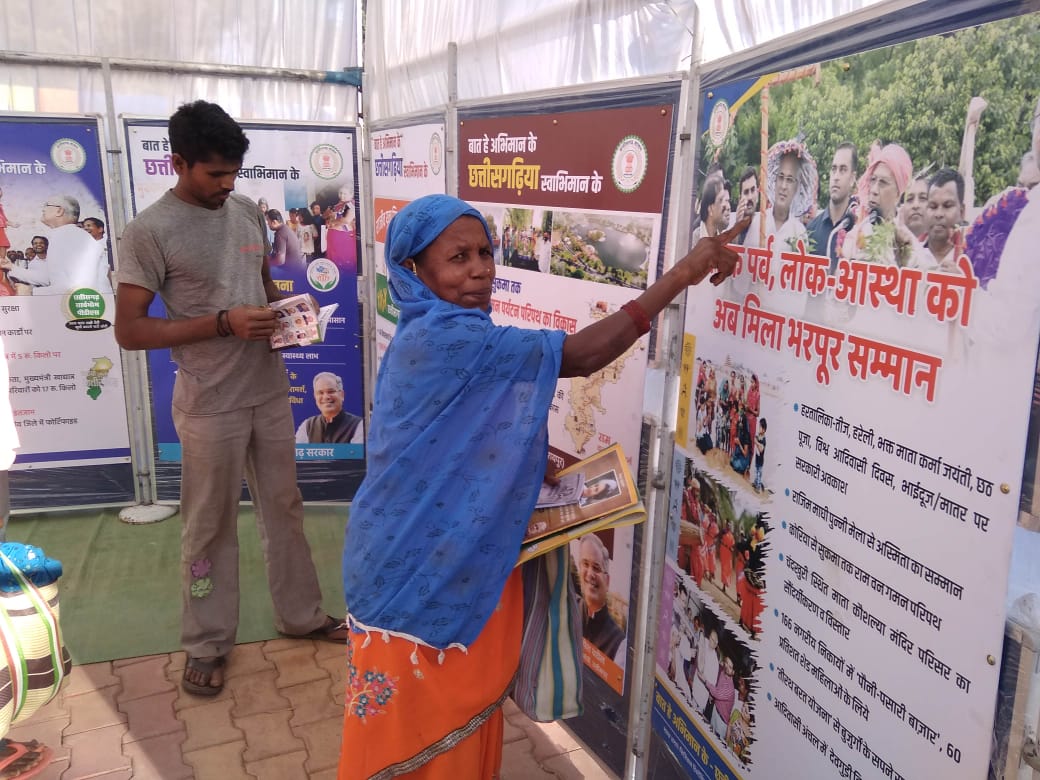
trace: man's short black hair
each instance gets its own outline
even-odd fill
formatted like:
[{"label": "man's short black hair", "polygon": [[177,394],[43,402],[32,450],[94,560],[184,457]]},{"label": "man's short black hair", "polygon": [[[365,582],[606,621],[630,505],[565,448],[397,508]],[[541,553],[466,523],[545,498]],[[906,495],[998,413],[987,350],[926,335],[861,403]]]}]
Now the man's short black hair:
[{"label": "man's short black hair", "polygon": [[743,189],[743,183],[750,178],[755,178],[757,183],[757,178],[758,172],[754,167],[748,166],[743,170],[738,180],[738,188]]},{"label": "man's short black hair", "polygon": [[84,224],[90,223],[94,223],[98,228],[104,229],[105,223],[101,219],[94,217],[88,217],[83,220]]},{"label": "man's short black hair", "polygon": [[938,170],[931,178],[928,183],[928,187],[929,193],[932,188],[944,186],[950,182],[956,182],[959,203],[963,206],[965,195],[965,183],[962,175],[954,169],[946,167]]},{"label": "man's short black hair", "polygon": [[42,241],[47,249],[49,247],[49,240],[47,237],[39,235],[33,235],[30,241],[30,244],[38,239]]},{"label": "man's short black hair", "polygon": [[218,156],[229,161],[242,162],[250,143],[241,128],[219,105],[201,100],[179,106],[169,120],[168,131],[172,151],[182,157],[191,166],[198,162],[208,161],[211,157]]},{"label": "man's short black hair", "polygon": [[839,151],[845,149],[849,150],[851,154],[851,167],[854,174],[858,172],[858,152],[856,144],[850,141],[844,141],[837,146],[835,150],[835,155]]},{"label": "man's short black hair", "polygon": [[282,223],[284,221],[282,213],[276,209],[269,209],[265,214],[266,219],[270,220],[270,221]]},{"label": "man's short black hair", "polygon": [[708,176],[703,189],[699,210],[699,216],[702,223],[706,223],[708,218],[708,210],[713,206],[718,195],[721,191],[730,189],[729,183],[719,174]]}]

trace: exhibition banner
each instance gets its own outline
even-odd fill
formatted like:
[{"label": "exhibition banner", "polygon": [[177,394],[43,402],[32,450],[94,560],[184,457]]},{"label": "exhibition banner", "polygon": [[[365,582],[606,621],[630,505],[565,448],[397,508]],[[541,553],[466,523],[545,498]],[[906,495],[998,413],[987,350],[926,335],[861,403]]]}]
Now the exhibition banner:
[{"label": "exhibition banner", "polygon": [[0,117],[0,325],[10,369],[11,399],[21,444],[14,469],[129,462],[130,454],[121,359],[113,334],[114,303],[110,278],[111,263],[100,126],[97,118],[84,118]]},{"label": "exhibition banner", "polygon": [[[491,229],[497,271],[491,313],[495,323],[575,332],[613,313],[652,284],[661,252],[662,225],[675,115],[675,105],[664,98],[639,105],[601,109],[508,113],[490,117],[487,112],[459,113],[459,195],[480,209]],[[609,366],[589,376],[559,380],[549,419],[551,465],[558,469],[618,442],[633,473],[637,468],[641,442],[642,402],[648,359],[648,337],[642,338]],[[632,573],[634,530],[627,528],[587,536],[570,544],[582,597],[585,664],[619,694],[623,693]]]},{"label": "exhibition banner", "polygon": [[[297,461],[364,460],[364,405],[361,339],[357,293],[358,262],[356,157],[354,129],[316,126],[241,123],[250,146],[236,183],[236,191],[255,200],[268,218],[268,238],[275,250],[268,262],[275,284],[284,295],[310,294],[323,307],[336,304],[322,343],[282,350],[290,380],[290,400],[297,429]],[[124,120],[133,209],[136,214],[149,206],[176,183],[165,120]],[[149,354],[155,433],[160,461],[180,461],[180,449],[170,413],[175,369],[168,350],[151,350]],[[157,295],[150,314],[162,317],[163,307]],[[285,253],[276,250],[287,245]],[[277,218],[272,225],[272,210]]]},{"label": "exhibition banner", "polygon": [[735,247],[741,256],[734,276],[718,288],[701,286],[689,292],[665,573],[658,621],[653,726],[688,775],[697,778],[876,778],[985,777],[988,766],[1004,626],[1006,589],[1040,328],[1040,268],[1034,258],[1040,235],[1040,174],[1030,167],[1040,149],[1033,70],[1013,53],[1038,39],[1035,14],[712,89],[705,101],[700,215],[706,233],[746,206],[755,219]]},{"label": "exhibition banner", "polygon": [[396,329],[398,312],[389,294],[385,261],[385,247],[386,231],[394,215],[411,201],[426,195],[445,193],[445,126],[440,122],[382,128],[371,132],[371,182],[374,223],[376,306],[376,369]]}]

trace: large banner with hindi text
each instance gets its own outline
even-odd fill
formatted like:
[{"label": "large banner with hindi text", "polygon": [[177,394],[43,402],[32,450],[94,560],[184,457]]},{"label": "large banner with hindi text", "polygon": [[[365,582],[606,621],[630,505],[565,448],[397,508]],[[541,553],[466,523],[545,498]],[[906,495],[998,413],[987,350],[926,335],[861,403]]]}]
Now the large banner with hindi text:
[{"label": "large banner with hindi text", "polygon": [[376,370],[396,329],[398,312],[389,294],[385,261],[385,243],[387,227],[396,213],[411,201],[428,194],[443,194],[445,190],[445,128],[442,121],[402,126],[384,127],[371,131],[371,192],[374,220],[374,248],[376,304]]},{"label": "large banner with hindi text", "polygon": [[[11,400],[21,443],[14,469],[129,463],[130,455],[121,360],[112,329],[114,306],[110,276],[110,249],[100,127],[97,118],[9,117],[0,118],[0,324],[10,368]],[[91,503],[91,490],[87,487],[79,503]],[[55,489],[44,505],[49,506],[61,491]]]},{"label": "large banner with hindi text", "polygon": [[1040,325],[1040,268],[1035,261],[1040,215],[1035,78],[1012,52],[1038,40],[1038,17],[1028,16],[720,87],[705,96],[699,213],[704,231],[728,223],[731,212],[755,213],[751,227],[736,245],[742,256],[736,274],[719,288],[697,288],[689,297],[667,560],[658,625],[653,726],[685,773],[696,778],[876,778],[985,777],[1004,630],[1004,604]]},{"label": "large banner with hindi text", "polygon": [[[540,105],[538,110],[459,112],[459,194],[482,212],[491,229],[497,268],[492,316],[497,323],[529,328],[561,329],[572,333],[610,314],[653,282],[660,252],[677,92],[629,100],[619,97],[611,108]],[[648,339],[644,337],[608,367],[590,376],[560,380],[549,418],[550,460],[559,468],[615,443],[620,443],[633,473],[637,470],[641,442],[642,402],[648,357]],[[584,659],[587,666],[619,695],[624,689],[632,579],[634,530],[613,530],[572,543],[574,571],[582,597],[585,630]]]},{"label": "large banner with hindi text", "polygon": [[[315,296],[320,306],[337,304],[322,344],[282,351],[290,378],[290,396],[297,432],[297,459],[301,467],[301,486],[305,499],[351,498],[364,468],[364,404],[361,335],[357,293],[358,259],[356,148],[354,129],[336,127],[242,123],[251,144],[236,184],[236,191],[255,200],[268,217],[268,238],[273,247],[289,247],[283,255],[272,254],[269,265],[275,283],[285,296],[305,293]],[[176,182],[164,120],[129,119],[124,122],[132,203],[135,214],[154,202]],[[168,350],[152,350],[149,355],[155,435],[160,461],[179,463],[180,449],[170,412],[175,368]],[[343,485],[348,494],[312,493],[302,467],[312,461],[320,471],[322,464],[338,462],[353,473]],[[362,418],[356,426],[339,425],[340,416],[346,419]],[[157,296],[152,315],[161,316],[162,308]],[[315,479],[327,487],[330,479]],[[314,424],[322,417],[330,424]],[[279,231],[293,234],[279,237]]]}]

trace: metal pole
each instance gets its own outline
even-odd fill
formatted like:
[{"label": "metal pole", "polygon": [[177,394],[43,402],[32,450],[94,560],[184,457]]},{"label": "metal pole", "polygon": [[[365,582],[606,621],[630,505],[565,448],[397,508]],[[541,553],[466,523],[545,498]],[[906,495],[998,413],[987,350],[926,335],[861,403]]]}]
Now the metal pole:
[{"label": "metal pole", "polygon": [[[154,475],[155,461],[153,445],[150,434],[151,426],[146,351],[121,351],[126,381],[132,466],[134,471],[136,504],[121,510],[118,517],[129,524],[146,524],[161,521],[173,515],[177,510],[176,506],[155,504],[156,495]],[[106,177],[109,201],[108,228],[115,260],[118,268],[118,243],[126,223],[127,210],[122,172],[123,151],[120,144],[119,123],[116,113],[111,68],[107,59],[102,58],[100,62],[105,95],[107,132],[106,137],[107,166]]]},{"label": "metal pole", "polygon": [[372,200],[374,189],[372,180],[371,155],[371,126],[368,122],[370,97],[367,91],[362,90],[360,95],[361,101],[361,116],[365,118],[356,128],[358,144],[360,196],[361,202],[370,204],[368,208],[360,208],[360,221],[364,235],[362,273],[358,280],[358,294],[364,316],[364,362],[363,366],[364,412],[366,431],[369,430],[374,393],[375,374],[378,361],[377,332],[379,319],[376,302],[377,292],[374,205]]},{"label": "metal pole", "polygon": [[[655,683],[656,623],[660,609],[660,586],[663,576],[670,503],[669,499],[675,443],[674,428],[679,399],[678,390],[684,323],[685,307],[672,304],[659,320],[659,340],[665,372],[658,441],[657,463],[649,471],[651,488],[647,523],[643,531],[643,547],[640,565],[640,585],[636,623],[637,629],[624,780],[644,780],[648,773],[648,757],[651,738],[651,716]],[[688,80],[684,83],[678,109],[676,146],[670,202],[669,237],[673,258],[684,256],[690,240],[690,215],[693,199],[697,121],[699,112],[700,77],[703,37],[699,11],[695,8],[692,59]]]},{"label": "metal pole", "polygon": [[[142,378],[146,376],[141,367],[143,352],[122,352],[127,385],[129,429],[131,434],[131,457],[135,478],[135,496],[138,503],[149,504],[154,501],[154,488],[151,480],[154,463],[152,454],[142,433],[150,424],[145,414],[147,404],[142,385]],[[111,207],[108,214],[108,232],[115,259],[118,259],[117,245],[125,226],[125,205],[122,181],[122,152],[119,142],[111,70],[107,60],[102,59],[101,66],[106,108],[105,120],[107,127],[106,139],[107,179],[108,196]]]},{"label": "metal pole", "polygon": [[445,179],[446,193],[458,196],[458,171],[457,154],[459,133],[458,110],[458,44],[451,41],[448,46],[448,103],[446,113],[445,144]]}]

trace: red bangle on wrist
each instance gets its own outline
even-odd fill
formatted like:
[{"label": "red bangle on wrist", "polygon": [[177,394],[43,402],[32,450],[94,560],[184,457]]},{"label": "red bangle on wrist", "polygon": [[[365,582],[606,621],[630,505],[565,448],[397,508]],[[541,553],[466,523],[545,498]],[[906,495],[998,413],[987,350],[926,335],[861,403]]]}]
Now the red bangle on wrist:
[{"label": "red bangle on wrist", "polygon": [[626,312],[636,326],[641,336],[649,332],[651,328],[651,321],[645,309],[635,300],[631,300],[621,306],[621,310]]}]

